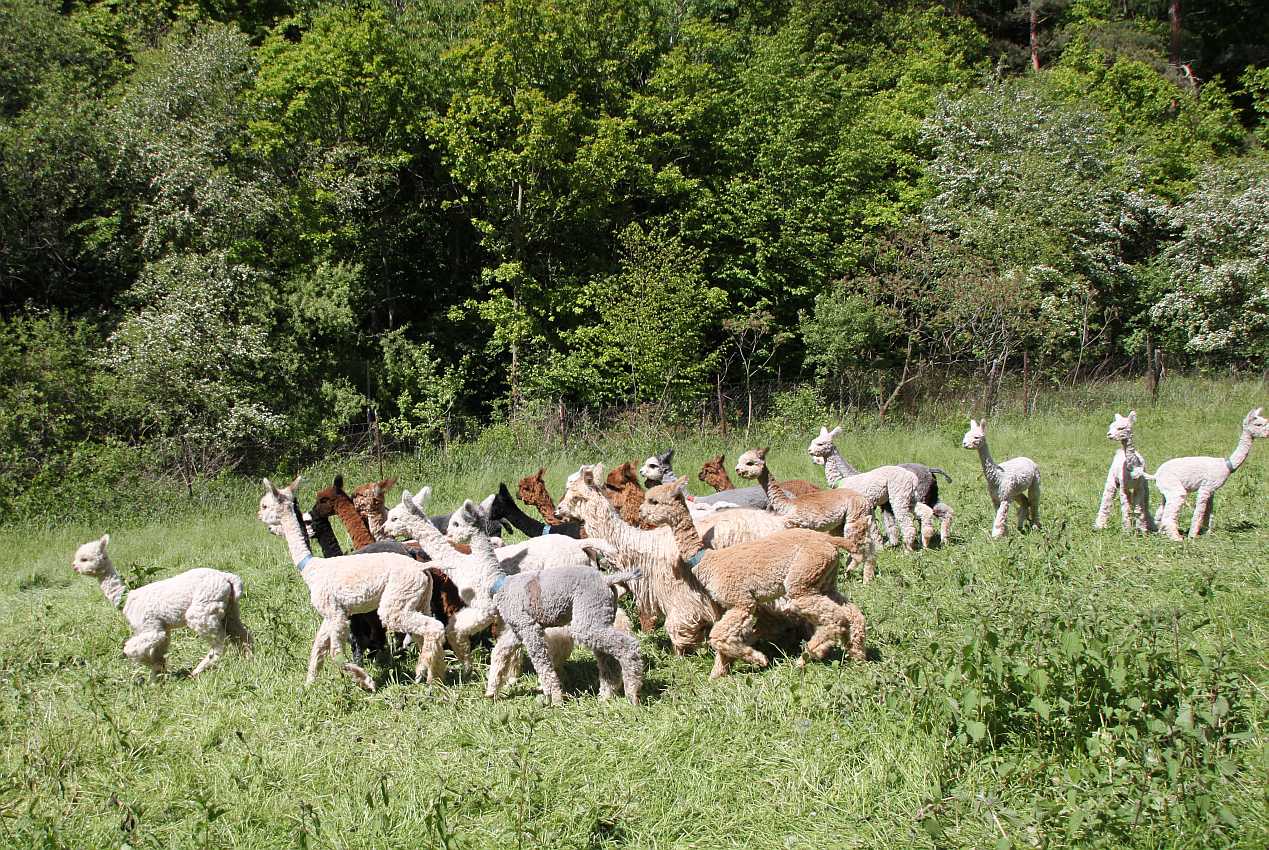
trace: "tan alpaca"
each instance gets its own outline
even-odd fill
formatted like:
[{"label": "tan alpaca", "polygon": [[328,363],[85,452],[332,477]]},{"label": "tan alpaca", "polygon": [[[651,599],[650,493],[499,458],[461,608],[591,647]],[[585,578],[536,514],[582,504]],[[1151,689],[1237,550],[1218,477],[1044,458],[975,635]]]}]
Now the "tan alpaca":
[{"label": "tan alpaca", "polygon": [[711,679],[727,674],[734,659],[744,660],[762,668],[768,665],[767,657],[752,646],[759,605],[785,598],[815,629],[798,664],[804,664],[807,655],[822,659],[835,641],[844,643],[852,660],[864,661],[866,625],[861,611],[840,596],[835,587],[838,550],[852,550],[850,541],[805,529],[788,529],[760,540],[719,550],[705,549],[690,516],[683,493],[685,481],[655,486],[647,491],[640,511],[644,521],[671,528],[681,561],[680,570],[692,572],[723,611],[710,630],[709,641],[716,654]]},{"label": "tan alpaca", "polygon": [[[301,480],[297,477],[289,487],[279,490],[266,477],[263,481],[266,491],[260,502],[259,519],[268,526],[281,525],[293,560],[310,591],[310,601],[323,619],[312,646],[306,683],[314,681],[325,657],[340,654],[349,632],[349,615],[377,611],[385,629],[409,634],[419,651],[416,679],[426,674],[428,683],[443,679],[445,662],[443,650],[444,628],[430,615],[432,583],[427,568],[406,555],[387,553],[320,558],[313,557],[294,511],[295,491]],[[357,665],[347,662],[341,666],[363,689],[374,690],[374,681]]]},{"label": "tan alpaca", "polygon": [[862,495],[847,488],[815,492],[791,498],[773,483],[766,461],[767,448],[749,450],[737,460],[736,471],[741,477],[757,481],[766,493],[771,510],[783,519],[789,528],[800,527],[842,536],[849,544],[853,565],[861,567],[864,582],[871,581],[876,572],[875,547],[872,541],[872,503]]}]

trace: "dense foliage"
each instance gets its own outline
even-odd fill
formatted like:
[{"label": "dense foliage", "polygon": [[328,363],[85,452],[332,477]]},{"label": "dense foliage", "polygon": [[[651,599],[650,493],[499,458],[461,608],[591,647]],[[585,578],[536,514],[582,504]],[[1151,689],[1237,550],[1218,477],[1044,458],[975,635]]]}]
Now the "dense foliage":
[{"label": "dense foliage", "polygon": [[954,2],[651,0],[358,0],[150,0],[134,3],[7,0],[0,9],[0,410],[4,411],[0,500],[7,502],[34,471],[55,478],[95,452],[131,447],[150,472],[178,473],[187,484],[222,470],[312,458],[376,415],[388,440],[445,440],[510,404],[576,409],[655,401],[673,413],[752,406],[754,384],[813,377],[826,397],[846,405],[910,403],[948,371],[993,380],[1023,365],[1039,381],[1074,380],[1158,348],[1173,367],[1264,366],[1269,306],[1265,138],[1269,137],[1269,10],[1254,2],[1185,3],[1174,41],[1165,2],[1085,0]]}]

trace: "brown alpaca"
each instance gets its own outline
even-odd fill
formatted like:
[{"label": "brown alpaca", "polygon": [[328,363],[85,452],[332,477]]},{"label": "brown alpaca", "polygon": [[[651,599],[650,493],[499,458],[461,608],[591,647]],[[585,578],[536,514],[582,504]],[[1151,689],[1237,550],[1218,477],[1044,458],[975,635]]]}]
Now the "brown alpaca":
[{"label": "brown alpaca", "polygon": [[741,477],[752,480],[756,479],[767,495],[770,510],[783,518],[789,527],[807,528],[841,536],[850,542],[853,564],[862,564],[863,580],[868,583],[875,575],[875,550],[871,538],[873,505],[863,496],[846,488],[815,492],[791,498],[773,482],[766,462],[767,448],[746,451],[737,462],[736,471]]},{"label": "brown alpaca", "polygon": [[[517,492],[517,497],[521,502],[536,508],[546,523],[552,527],[576,525],[564,521],[557,516],[555,502],[546,487],[544,479],[545,469],[541,467],[536,474],[522,478],[519,482]],[[584,527],[580,527],[577,536],[584,539],[586,535]]]},{"label": "brown alpaca", "polygon": [[639,512],[644,496],[644,489],[640,483],[634,462],[628,461],[610,471],[606,478],[604,491],[606,496],[625,522],[638,527],[642,525]]},{"label": "brown alpaca", "polygon": [[[389,540],[394,539],[383,530],[388,514],[385,498],[386,494],[395,484],[397,479],[393,478],[375,482],[370,482],[355,489],[352,498],[357,511],[362,517],[370,531],[376,540]],[[449,545],[462,554],[472,554],[468,544],[451,542]],[[410,541],[415,546],[419,545],[414,541]]]},{"label": "brown alpaca", "polygon": [[858,607],[844,600],[835,588],[838,550],[854,551],[853,542],[807,529],[789,529],[752,542],[739,544],[720,550],[705,550],[687,507],[684,495],[685,480],[648,489],[640,513],[645,521],[671,528],[680,555],[680,570],[693,572],[713,600],[725,610],[710,629],[709,641],[716,654],[711,679],[727,674],[734,659],[744,660],[759,667],[768,666],[767,656],[752,647],[759,606],[784,597],[815,629],[798,664],[804,664],[807,654],[821,660],[835,642],[842,642],[853,660],[864,661],[866,622]]},{"label": "brown alpaca", "polygon": [[[714,488],[717,493],[736,489],[727,472],[724,460],[725,455],[721,454],[717,456],[707,459],[698,474],[698,479]],[[813,492],[817,492],[823,489],[808,481],[800,479],[790,479],[777,482],[781,489],[793,496],[798,496]]]}]

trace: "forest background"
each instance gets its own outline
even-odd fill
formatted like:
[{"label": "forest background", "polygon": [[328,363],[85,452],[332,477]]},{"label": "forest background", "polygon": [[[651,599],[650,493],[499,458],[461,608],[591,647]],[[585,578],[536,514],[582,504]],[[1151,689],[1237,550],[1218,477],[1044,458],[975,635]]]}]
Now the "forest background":
[{"label": "forest background", "polygon": [[817,407],[908,413],[943,393],[969,394],[990,410],[1004,381],[1024,403],[1049,386],[1157,370],[1264,370],[1269,336],[1269,7],[1255,0],[1180,3],[1136,0],[694,2],[690,0],[390,0],[362,2],[235,0],[96,2],[3,0],[0,7],[0,507],[8,518],[58,520],[163,491],[191,493],[233,473],[293,469],[369,435],[389,448],[443,443],[507,418],[565,431],[582,418],[601,423],[616,406],[646,405],[669,421],[720,421]]}]

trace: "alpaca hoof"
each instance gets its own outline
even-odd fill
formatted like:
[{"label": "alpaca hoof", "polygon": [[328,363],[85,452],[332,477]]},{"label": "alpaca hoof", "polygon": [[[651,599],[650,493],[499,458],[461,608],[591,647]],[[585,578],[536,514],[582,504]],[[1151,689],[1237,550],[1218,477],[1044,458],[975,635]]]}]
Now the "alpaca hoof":
[{"label": "alpaca hoof", "polygon": [[351,676],[358,686],[369,692],[374,692],[376,688],[374,680],[363,669],[357,665],[349,663],[343,666],[343,670]]}]

